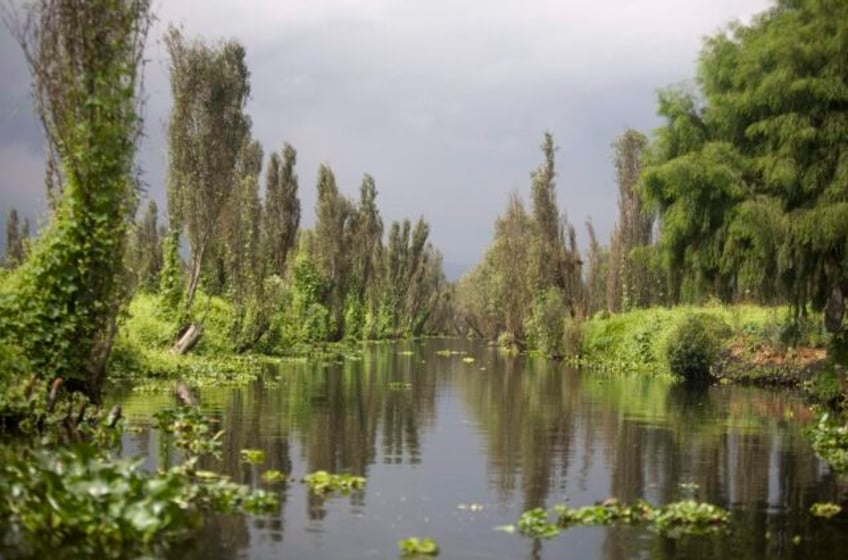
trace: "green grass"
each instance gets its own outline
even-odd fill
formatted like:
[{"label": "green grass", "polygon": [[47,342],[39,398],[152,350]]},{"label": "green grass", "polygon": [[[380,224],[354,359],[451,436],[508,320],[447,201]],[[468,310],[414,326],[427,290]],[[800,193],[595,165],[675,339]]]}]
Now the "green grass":
[{"label": "green grass", "polygon": [[229,336],[233,318],[232,307],[221,298],[198,296],[196,314],[203,317],[203,335],[195,348],[189,354],[181,356],[171,351],[178,336],[179,325],[173,313],[165,309],[158,296],[147,294],[137,294],[130,304],[115,341],[110,364],[111,377],[140,379],[157,378],[180,378],[199,383],[225,383],[229,380],[252,379],[257,375],[260,368],[256,357],[235,355]]},{"label": "green grass", "polygon": [[823,346],[826,342],[826,335],[814,318],[793,325],[787,307],[765,307],[750,305],[726,305],[713,304],[704,306],[682,306],[671,308],[655,308],[641,309],[610,316],[596,316],[585,323],[581,362],[589,367],[610,371],[670,375],[666,354],[669,338],[675,328],[692,316],[698,314],[706,315],[727,326],[730,330],[722,348],[726,352],[732,344],[746,356],[764,348],[785,351],[794,345]]}]

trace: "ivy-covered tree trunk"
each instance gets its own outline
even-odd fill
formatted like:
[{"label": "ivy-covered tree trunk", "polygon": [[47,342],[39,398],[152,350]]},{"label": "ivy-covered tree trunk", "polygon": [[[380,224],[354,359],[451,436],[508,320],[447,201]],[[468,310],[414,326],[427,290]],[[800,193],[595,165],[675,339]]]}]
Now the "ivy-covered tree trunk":
[{"label": "ivy-covered tree trunk", "polygon": [[15,29],[33,75],[35,104],[43,123],[51,152],[59,158],[62,183],[50,224],[32,250],[31,256],[0,288],[0,335],[5,343],[18,347],[27,359],[32,372],[42,377],[64,377],[69,387],[83,390],[95,401],[99,400],[120,309],[126,299],[123,264],[128,228],[138,198],[133,164],[140,124],[138,86],[143,46],[151,19],[148,0],[42,0],[32,4]]}]

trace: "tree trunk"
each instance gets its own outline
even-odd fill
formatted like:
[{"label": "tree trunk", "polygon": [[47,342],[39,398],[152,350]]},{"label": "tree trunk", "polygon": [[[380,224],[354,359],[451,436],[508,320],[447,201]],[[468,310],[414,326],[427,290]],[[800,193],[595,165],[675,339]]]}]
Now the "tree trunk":
[{"label": "tree trunk", "polygon": [[842,285],[835,285],[833,289],[824,309],[824,320],[827,331],[831,333],[836,333],[840,331],[842,324],[845,311],[844,291]]},{"label": "tree trunk", "polygon": [[186,354],[193,348],[200,339],[202,335],[202,329],[197,323],[192,323],[189,327],[177,342],[173,350],[177,354],[182,355]]}]

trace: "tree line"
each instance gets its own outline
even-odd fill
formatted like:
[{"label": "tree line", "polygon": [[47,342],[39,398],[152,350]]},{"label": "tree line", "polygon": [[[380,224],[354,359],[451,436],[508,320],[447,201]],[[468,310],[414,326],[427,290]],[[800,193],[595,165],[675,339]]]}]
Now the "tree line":
[{"label": "tree line", "polygon": [[91,395],[98,395],[121,312],[135,289],[160,293],[163,311],[179,317],[181,352],[199,338],[211,295],[227,299],[235,313],[230,335],[234,350],[272,351],[325,341],[403,336],[456,330],[556,357],[579,350],[580,321],[597,313],[707,300],[789,303],[797,318],[823,308],[835,341],[845,341],[844,300],[848,290],[848,83],[847,5],[827,0],[779,0],[747,25],[735,24],[704,41],[694,84],[660,90],[657,109],[664,123],[650,136],[628,129],[613,143],[613,164],[619,192],[617,225],[605,245],[587,223],[588,250],[580,254],[576,230],[558,206],[554,138],[545,133],[540,166],[531,175],[529,202],[511,194],[483,260],[453,287],[444,280],[439,252],[429,243],[429,225],[421,219],[384,225],[377,206],[375,179],[365,174],[356,199],[343,195],[329,166],[319,167],[314,228],[302,229],[296,150],[287,144],[266,159],[244,108],[251,90],[244,49],[237,41],[209,42],[187,38],[175,27],[166,34],[173,105],[168,127],[167,225],[161,226],[158,208],[151,202],[134,224],[140,194],[133,158],[140,129],[138,67],[151,16],[148,2],[100,0],[79,4],[65,0],[39,0],[16,30],[34,78],[36,106],[48,139],[49,224],[30,242],[16,215],[8,220],[6,271],[0,278],[0,356],[5,368],[44,371],[74,379]]},{"label": "tree line", "polygon": [[736,23],[704,41],[694,83],[659,90],[658,113],[664,122],[650,137],[628,129],[613,143],[613,161],[619,192],[617,224],[606,246],[588,223],[588,252],[581,260],[574,249],[574,230],[547,195],[553,191],[553,151],[549,133],[542,144],[545,163],[531,176],[532,211],[528,213],[519,195],[510,196],[505,212],[495,221],[495,236],[482,262],[459,282],[457,308],[464,328],[491,339],[556,355],[579,350],[579,331],[573,319],[657,304],[699,303],[712,298],[726,302],[748,301],[766,304],[788,303],[796,319],[823,308],[827,328],[834,333],[832,350],[848,347],[842,322],[848,287],[848,68],[844,63],[848,54],[848,4],[823,0],[780,0],[746,26]]},{"label": "tree line", "polygon": [[[234,309],[230,335],[233,350],[285,351],[298,345],[361,338],[391,338],[441,332],[450,319],[450,290],[442,271],[442,256],[429,240],[430,227],[423,219],[392,222],[385,232],[373,177],[364,175],[357,200],[341,193],[330,166],[319,167],[314,228],[302,229],[295,148],[286,144],[265,161],[264,150],[251,134],[251,120],[244,109],[251,90],[243,46],[237,41],[210,42],[187,38],[173,26],[166,35],[173,105],[168,125],[168,172],[166,221],[152,200],[136,219],[141,193],[134,158],[142,123],[140,77],[143,47],[152,17],[149,2],[133,0],[40,0],[16,12],[13,5],[4,13],[23,50],[33,78],[36,107],[47,137],[50,214],[38,237],[27,241],[29,227],[13,210],[7,223],[7,253],[0,282],[0,384],[16,372],[64,378],[69,387],[99,399],[113,342],[129,299],[139,291],[158,293],[163,313],[173,316],[182,327],[174,334],[179,352],[188,351],[201,335],[212,296],[222,298]],[[261,175],[264,167],[264,200]]]}]

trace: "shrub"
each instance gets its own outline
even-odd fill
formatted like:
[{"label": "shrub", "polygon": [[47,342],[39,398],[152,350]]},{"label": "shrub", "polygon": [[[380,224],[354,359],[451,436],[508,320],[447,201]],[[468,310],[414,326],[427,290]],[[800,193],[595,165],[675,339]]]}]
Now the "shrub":
[{"label": "shrub", "polygon": [[667,339],[665,355],[671,372],[682,377],[687,380],[703,380],[711,377],[710,368],[718,361],[722,338],[729,336],[729,327],[719,318],[705,314],[696,314],[688,316],[671,330]]}]

